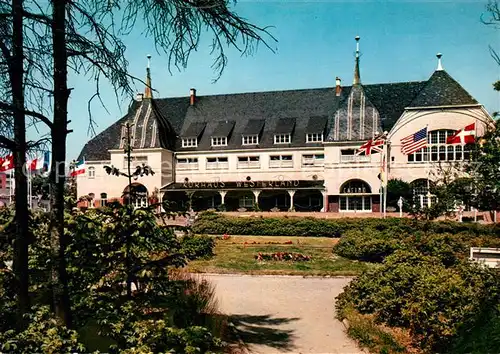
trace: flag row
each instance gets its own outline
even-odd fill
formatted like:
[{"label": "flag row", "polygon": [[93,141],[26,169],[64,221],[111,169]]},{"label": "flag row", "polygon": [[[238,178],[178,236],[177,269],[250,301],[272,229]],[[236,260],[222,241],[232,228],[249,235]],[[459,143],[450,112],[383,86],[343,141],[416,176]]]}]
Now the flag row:
[{"label": "flag row", "polygon": [[[405,137],[400,140],[401,146],[401,152],[406,155],[408,155],[420,150],[428,145],[428,129],[425,127]],[[474,122],[473,124],[468,125],[462,129],[458,130],[455,134],[447,137],[446,144],[472,144],[475,142],[476,134],[476,127]],[[376,152],[383,152],[382,148],[385,142],[385,138],[381,137],[377,137],[369,140],[360,147],[358,149],[358,155],[363,154],[368,156]]]},{"label": "flag row", "polygon": [[[33,158],[28,158],[25,165],[27,171],[38,171],[47,172],[50,170],[51,158],[51,153],[48,151],[44,151],[39,153]],[[5,172],[14,169],[14,159],[12,154],[8,155],[0,158],[0,172]]]}]

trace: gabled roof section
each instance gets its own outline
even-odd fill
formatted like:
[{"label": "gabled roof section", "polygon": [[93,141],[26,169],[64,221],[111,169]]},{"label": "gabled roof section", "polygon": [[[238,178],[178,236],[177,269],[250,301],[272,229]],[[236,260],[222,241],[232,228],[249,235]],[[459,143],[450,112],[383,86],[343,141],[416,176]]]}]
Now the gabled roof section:
[{"label": "gabled roof section", "polygon": [[444,70],[436,70],[408,107],[434,107],[445,106],[468,105],[475,105],[479,103],[456,81]]},{"label": "gabled roof section", "polygon": [[212,137],[228,137],[232,131],[234,127],[235,123],[234,121],[223,121],[219,122],[216,128],[212,133]]},{"label": "gabled roof section", "polygon": [[192,122],[188,127],[181,135],[181,137],[194,137],[199,138],[200,136],[203,132],[205,128],[207,123],[205,122]]},{"label": "gabled roof section", "polygon": [[295,118],[282,118],[278,120],[278,121],[274,131],[275,134],[291,134],[295,128],[296,120]]},{"label": "gabled roof section", "polygon": [[327,116],[317,116],[313,117],[310,117],[305,132],[308,133],[324,133],[326,126],[328,118]]},{"label": "gabled roof section", "polygon": [[250,119],[242,132],[242,135],[260,135],[264,126],[265,120],[263,119]]}]

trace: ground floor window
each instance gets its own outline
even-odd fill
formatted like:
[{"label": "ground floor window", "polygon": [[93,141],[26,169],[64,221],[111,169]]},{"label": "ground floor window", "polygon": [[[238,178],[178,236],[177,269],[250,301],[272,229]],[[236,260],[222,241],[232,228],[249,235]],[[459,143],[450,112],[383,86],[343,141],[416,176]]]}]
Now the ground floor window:
[{"label": "ground floor window", "polygon": [[371,196],[340,196],[340,211],[371,211],[372,209]]},{"label": "ground floor window", "polygon": [[239,207],[242,208],[252,208],[254,205],[254,199],[252,196],[244,195],[239,198]]}]

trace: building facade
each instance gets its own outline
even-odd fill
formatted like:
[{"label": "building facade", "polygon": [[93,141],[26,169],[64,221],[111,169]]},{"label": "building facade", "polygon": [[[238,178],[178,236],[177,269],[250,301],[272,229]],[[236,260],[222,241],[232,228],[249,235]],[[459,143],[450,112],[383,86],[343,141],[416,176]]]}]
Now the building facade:
[{"label": "building facade", "polygon": [[[190,205],[196,210],[211,208],[230,210],[244,209],[349,212],[380,212],[381,166],[387,178],[399,178],[412,183],[416,198],[423,204],[429,203],[427,189],[430,172],[438,162],[465,160],[468,155],[468,145],[446,143],[446,138],[471,123],[475,123],[476,134],[480,136],[493,121],[482,105],[478,102],[442,68],[439,54],[437,68],[427,81],[365,85],[361,83],[359,45],[356,51],[353,85],[344,87],[338,77],[334,87],[313,89],[201,96],[192,88],[189,96],[163,99],[152,98],[150,73],[148,64],[146,90],[133,101],[126,115],[87,143],[78,158],[86,160],[86,173],[77,177],[78,196],[89,195],[95,200],[90,205],[100,205],[106,200],[122,198],[126,191],[127,179],[107,175],[103,167],[108,164],[126,170],[128,163],[124,150],[129,135],[132,148],[132,168],[143,163],[150,166],[156,174],[138,179],[134,185],[137,193],[134,202],[138,207],[154,200],[168,200],[179,205]],[[415,153],[403,155],[400,140],[425,127],[428,133],[428,145]],[[358,154],[358,148],[368,140],[385,133],[386,139],[385,153]],[[129,134],[125,123],[132,125]]]}]

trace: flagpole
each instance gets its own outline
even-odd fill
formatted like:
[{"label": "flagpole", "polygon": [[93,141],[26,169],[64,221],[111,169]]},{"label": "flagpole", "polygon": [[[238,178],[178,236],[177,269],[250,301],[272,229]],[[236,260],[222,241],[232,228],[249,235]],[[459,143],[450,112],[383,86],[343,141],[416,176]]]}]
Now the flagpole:
[{"label": "flagpole", "polygon": [[[381,170],[380,176],[380,180],[379,197],[380,213],[380,217],[382,218],[384,217],[383,212],[383,177],[382,172]],[[383,164],[383,149],[382,152],[380,155],[380,166],[384,165]]]},{"label": "flagpole", "polygon": [[382,180],[384,187],[383,186],[384,196],[384,200],[383,198],[384,204],[383,203],[384,212],[384,219],[386,218],[387,210],[387,195],[388,175],[388,164],[389,166],[388,157],[388,150],[387,137],[384,141],[384,150],[383,148],[384,154],[384,164],[383,169],[384,167],[383,182]]}]

